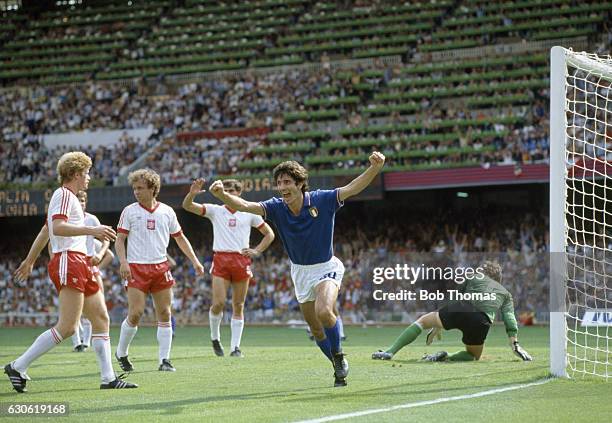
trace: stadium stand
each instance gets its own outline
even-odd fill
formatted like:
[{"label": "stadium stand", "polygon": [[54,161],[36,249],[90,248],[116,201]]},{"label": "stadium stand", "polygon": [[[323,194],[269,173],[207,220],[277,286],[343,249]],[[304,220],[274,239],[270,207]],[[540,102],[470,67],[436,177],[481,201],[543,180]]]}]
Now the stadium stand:
[{"label": "stadium stand", "polygon": [[[249,175],[267,172],[286,157],[302,160],[308,154],[306,162],[314,173],[337,173],[358,172],[367,159],[367,152],[374,148],[382,149],[389,159],[387,171],[503,163],[528,163],[546,160],[548,140],[538,124],[546,121],[544,80],[537,80],[539,90],[524,87],[519,80],[491,85],[503,91],[495,93],[513,99],[512,89],[527,92],[528,103],[499,108],[492,104],[487,109],[482,105],[463,104],[469,93],[482,85],[464,84],[448,89],[442,84],[428,88],[436,90],[432,101],[425,97],[427,88],[412,90],[413,86],[425,85],[427,77],[393,78],[373,95],[371,103],[360,106],[353,103],[361,100],[359,96],[317,98],[317,94],[325,91],[338,80],[328,76],[297,72],[270,74],[260,78],[231,79],[223,83],[189,84],[179,87],[176,95],[162,98],[139,98],[137,91],[125,92],[118,86],[89,86],[85,94],[77,88],[73,96],[63,97],[64,89],[56,92],[52,88],[36,97],[24,98],[5,92],[6,103],[16,105],[19,112],[3,114],[3,141],[0,148],[17,151],[10,158],[12,162],[23,162],[31,152],[15,147],[20,143],[27,145],[40,143],[40,134],[70,129],[121,128],[126,129],[151,124],[165,132],[260,125],[280,128],[248,151],[228,151],[225,155],[230,162],[238,162],[238,174]],[[334,113],[347,121],[346,126],[335,133],[325,130],[284,131],[285,126],[273,124],[300,118],[300,113]],[[147,161],[153,166],[162,166],[164,144]],[[194,158],[207,153],[195,144],[190,147]],[[310,107],[314,112],[284,112],[289,108]],[[49,177],[38,175],[40,171],[31,168],[32,182]],[[123,162],[117,169],[129,164],[130,155],[118,155]],[[456,96],[447,104],[437,100],[438,96]],[[402,115],[408,104],[417,115]],[[466,79],[472,75],[465,72],[449,78]],[[407,96],[414,98],[410,104],[402,103]],[[177,175],[175,180],[184,180],[189,177]],[[58,157],[60,149],[47,157]],[[379,119],[378,113],[392,114]],[[361,80],[362,74],[356,73],[354,79]],[[307,81],[309,89],[299,88]],[[12,180],[9,172],[3,181]],[[350,125],[353,120],[360,121],[358,125]],[[482,76],[495,73],[482,71]],[[369,77],[373,72],[363,71]]]},{"label": "stadium stand", "polygon": [[157,170],[161,177],[163,183],[189,183],[193,180],[201,177],[209,180],[218,175],[231,175],[236,173],[240,165],[240,160],[244,157],[249,155],[252,150],[257,148],[264,136],[229,136],[218,139],[214,138],[206,138],[195,141],[189,140],[182,141],[173,139],[168,139],[161,145],[148,158],[148,166]]},{"label": "stadium stand", "polygon": [[[4,143],[0,144],[1,157],[0,162],[0,186],[4,185],[10,187],[27,185],[42,186],[53,186],[56,182],[56,170],[57,158],[66,152],[72,151],[74,147],[62,146],[51,149],[47,148],[36,136],[32,136],[20,143]],[[151,140],[134,139],[125,133],[119,138],[117,143],[110,146],[103,145],[96,148],[89,146],[82,146],[80,149],[91,157],[94,164],[91,173],[95,178],[92,182],[92,186],[114,185],[117,178],[128,164],[134,161],[146,151],[153,144]]]},{"label": "stadium stand", "polygon": [[[169,142],[163,140],[180,132],[242,127],[271,127],[271,135],[248,151],[230,151],[239,175],[263,175],[284,158],[304,159],[315,174],[358,173],[372,147],[382,149],[389,158],[388,172],[450,167],[542,162],[547,160],[548,135],[539,129],[548,119],[544,105],[548,99],[547,56],[543,50],[507,55],[503,47],[517,42],[528,43],[553,37],[572,37],[607,49],[610,36],[608,24],[612,2],[552,0],[494,3],[473,1],[402,4],[379,2],[348,2],[340,12],[337,3],[299,0],[276,0],[220,5],[200,1],[170,2],[89,2],[87,6],[61,7],[30,23],[21,12],[5,13],[6,28],[1,79],[5,84],[26,84],[17,89],[10,88],[2,92],[2,151],[9,151],[8,143],[22,141],[30,145],[42,140],[35,135],[85,130],[126,129],[153,125],[164,137],[157,136],[162,150]],[[433,56],[443,48],[444,53],[468,51],[464,47],[486,48],[492,44],[500,47],[498,54],[439,60]],[[225,69],[185,83],[168,79],[173,75],[192,74]],[[75,80],[88,82],[55,87],[51,84]],[[88,54],[79,50],[82,45],[99,48]],[[146,162],[153,164],[163,152],[157,151]],[[96,70],[78,71],[79,66],[97,66]],[[242,22],[249,23],[249,33],[239,30]],[[338,60],[367,58],[341,65]],[[261,68],[265,64],[298,66]],[[13,161],[29,163],[17,153]],[[174,175],[173,180],[185,180],[187,175]],[[123,157],[118,169],[130,165]],[[22,181],[41,180],[46,176],[36,176]],[[111,78],[118,82],[91,82]],[[40,61],[48,55],[53,62]],[[13,72],[34,72],[18,76]]]},{"label": "stadium stand", "polygon": [[8,81],[37,79],[40,84],[75,82],[81,82],[90,79],[93,74],[104,69],[104,65],[115,59],[117,53],[136,40],[140,32],[150,27],[152,20],[158,20],[164,6],[168,6],[169,2],[152,2],[135,0],[131,2],[98,2],[91,7],[64,7],[59,10],[43,13],[34,20],[28,20],[3,47],[3,63],[0,78]]},{"label": "stadium stand", "polygon": [[360,58],[399,55],[408,63],[414,54],[479,46],[524,40],[531,41],[596,35],[607,25],[612,9],[611,2],[559,0],[486,2],[465,0],[460,2],[440,1],[434,3],[358,2],[337,2],[298,0],[254,0],[232,4],[210,4],[196,0],[176,3],[172,1],[115,0],[111,2],[89,1],[87,6],[65,5],[30,20],[20,12],[5,13],[0,40],[4,40],[0,78],[3,82],[36,81],[45,84],[87,81],[92,78],[101,80],[186,74],[303,63],[328,58]]},{"label": "stadium stand", "polygon": [[538,40],[575,37],[594,34],[612,10],[612,5],[606,2],[594,1],[549,0],[535,1],[505,1],[492,3],[480,0],[467,0],[454,10],[418,49],[423,52],[488,45],[492,43],[505,43],[513,39]]}]

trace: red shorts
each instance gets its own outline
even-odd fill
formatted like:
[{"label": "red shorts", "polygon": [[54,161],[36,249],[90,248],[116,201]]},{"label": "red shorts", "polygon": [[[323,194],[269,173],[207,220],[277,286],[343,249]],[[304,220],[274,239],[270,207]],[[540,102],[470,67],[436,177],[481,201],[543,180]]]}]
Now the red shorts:
[{"label": "red shorts", "polygon": [[170,288],[175,284],[173,277],[170,271],[170,267],[168,261],[156,264],[129,264],[132,280],[128,281],[127,287],[137,288],[145,293],[153,293]]},{"label": "red shorts", "polygon": [[251,261],[250,257],[245,256],[237,252],[215,252],[213,258],[213,262],[210,273],[214,276],[222,278],[231,282],[240,282],[245,281],[253,276],[250,266],[251,265]]},{"label": "red shorts", "polygon": [[64,287],[69,287],[81,292],[86,296],[90,296],[98,292],[99,286],[93,276],[89,262],[86,255],[78,252],[68,251],[54,254],[48,265],[48,269],[49,275],[58,292]]}]

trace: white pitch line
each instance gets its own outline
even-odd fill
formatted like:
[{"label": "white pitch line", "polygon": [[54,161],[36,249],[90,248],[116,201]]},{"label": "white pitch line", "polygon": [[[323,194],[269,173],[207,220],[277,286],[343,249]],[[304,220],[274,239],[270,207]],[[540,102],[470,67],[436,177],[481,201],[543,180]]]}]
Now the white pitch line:
[{"label": "white pitch line", "polygon": [[530,383],[510,386],[502,388],[494,389],[471,394],[449,397],[444,397],[431,400],[421,401],[382,408],[365,410],[356,412],[335,415],[308,420],[303,420],[295,423],[319,423],[339,420],[392,411],[442,403],[482,397],[510,391],[541,385],[550,382],[553,378],[547,378],[542,380]]}]

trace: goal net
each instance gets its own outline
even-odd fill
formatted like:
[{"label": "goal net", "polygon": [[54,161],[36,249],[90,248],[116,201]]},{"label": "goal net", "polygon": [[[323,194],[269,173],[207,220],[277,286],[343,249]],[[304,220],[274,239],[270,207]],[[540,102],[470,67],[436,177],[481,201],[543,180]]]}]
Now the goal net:
[{"label": "goal net", "polygon": [[551,51],[550,158],[551,162],[550,201],[551,289],[551,371],[553,375],[574,377],[591,375],[609,379],[612,375],[612,62],[610,56],[600,57],[594,54],[576,52],[555,46]]}]

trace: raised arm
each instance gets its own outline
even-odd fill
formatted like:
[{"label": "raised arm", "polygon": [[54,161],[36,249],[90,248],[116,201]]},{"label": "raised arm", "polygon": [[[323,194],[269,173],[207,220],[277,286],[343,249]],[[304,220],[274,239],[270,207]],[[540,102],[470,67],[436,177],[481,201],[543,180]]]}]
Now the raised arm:
[{"label": "raised arm", "polygon": [[201,178],[197,178],[191,185],[189,191],[182,202],[182,206],[185,210],[198,215],[202,216],[206,207],[202,204],[192,202],[195,196],[206,191],[203,188],[205,181]]},{"label": "raised arm", "polygon": [[338,197],[341,202],[360,193],[371,183],[381,170],[384,165],[385,157],[381,152],[373,152],[369,157],[370,166],[361,174],[345,186],[338,189]]},{"label": "raised arm", "polygon": [[237,196],[228,193],[224,191],[222,180],[216,180],[209,188],[210,193],[234,210],[255,214],[260,216],[264,216],[264,209],[259,203],[247,201]]},{"label": "raised arm", "polygon": [[274,233],[271,227],[267,223],[263,223],[258,229],[262,234],[263,238],[257,246],[253,248],[246,248],[241,251],[242,254],[251,257],[257,257],[261,255],[271,244],[274,241],[275,237]]},{"label": "raised arm", "polygon": [[20,281],[25,281],[31,273],[33,269],[33,266],[49,239],[48,225],[44,225],[35,239],[30,249],[26,258],[22,261],[20,265],[14,273],[14,276]]}]

